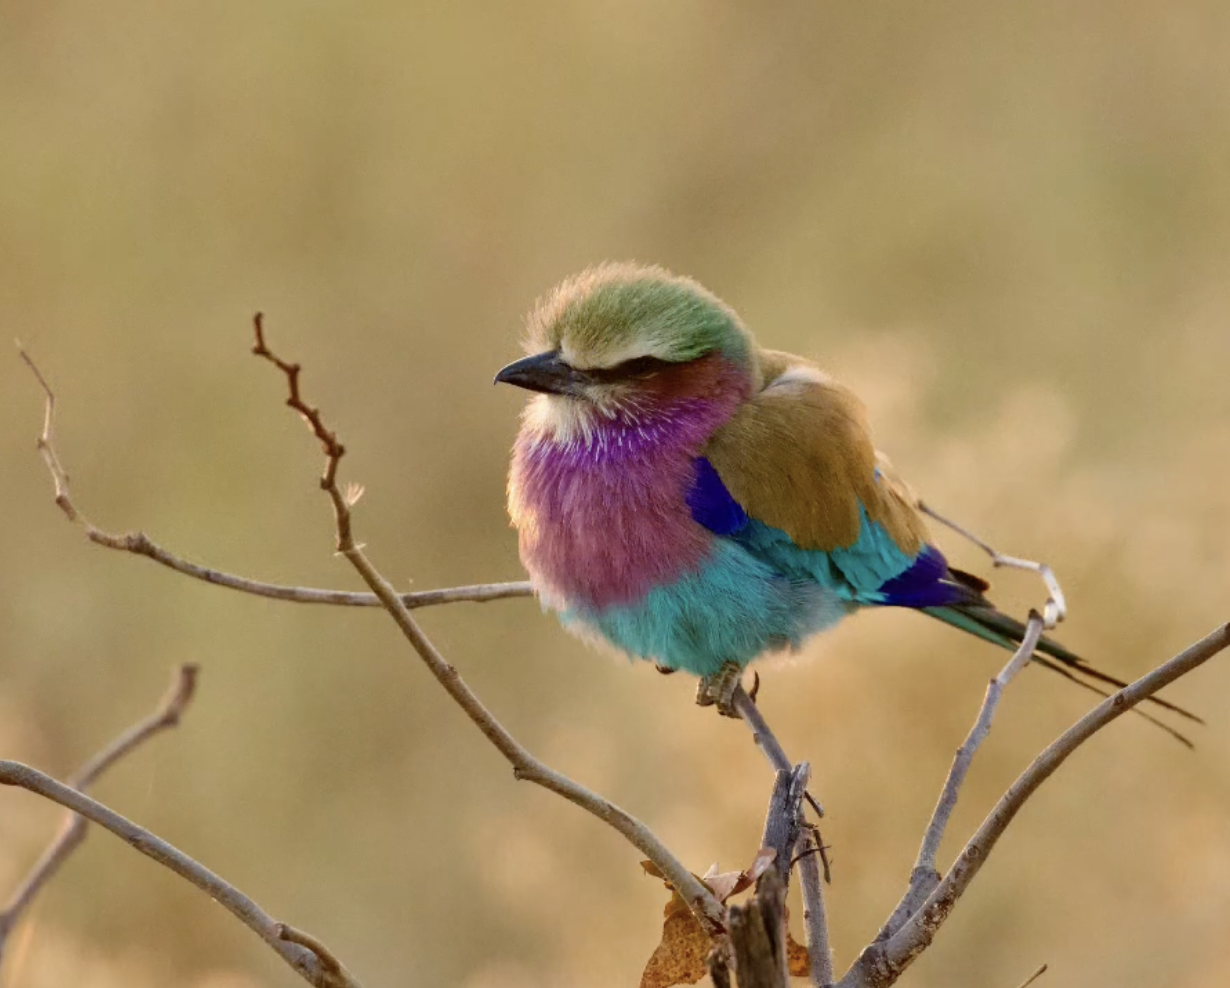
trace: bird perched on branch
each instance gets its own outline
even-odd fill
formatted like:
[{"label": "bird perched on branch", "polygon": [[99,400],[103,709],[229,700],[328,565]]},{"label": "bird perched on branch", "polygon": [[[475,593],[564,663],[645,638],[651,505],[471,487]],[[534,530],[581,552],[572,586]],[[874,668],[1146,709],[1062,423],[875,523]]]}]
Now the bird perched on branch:
[{"label": "bird perched on branch", "polygon": [[[529,356],[502,368],[495,380],[538,392],[528,404],[515,445],[508,490],[510,516],[519,533],[520,555],[541,600],[571,630],[606,641],[632,656],[701,677],[697,700],[731,714],[731,698],[743,668],[765,653],[798,648],[806,638],[860,609],[893,606],[915,609],[1011,651],[1025,633],[1022,623],[998,611],[985,596],[986,582],[949,566],[928,535],[917,500],[874,448],[864,408],[856,396],[803,358],[760,348],[734,311],[700,284],[657,267],[605,263],[560,283],[529,315]],[[1033,658],[1072,677],[1122,685],[1046,636]]]}]

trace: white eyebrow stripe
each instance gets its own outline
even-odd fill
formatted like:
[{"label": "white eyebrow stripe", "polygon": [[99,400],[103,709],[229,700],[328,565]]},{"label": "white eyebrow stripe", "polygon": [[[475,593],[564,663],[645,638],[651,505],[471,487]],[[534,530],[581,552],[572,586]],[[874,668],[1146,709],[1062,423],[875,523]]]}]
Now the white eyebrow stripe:
[{"label": "white eyebrow stripe", "polygon": [[660,353],[655,352],[654,341],[650,341],[650,346],[647,350],[643,345],[631,343],[617,350],[595,352],[594,350],[578,351],[567,342],[562,345],[560,352],[562,359],[571,366],[579,370],[593,370],[608,369],[631,360],[643,357],[660,357]]}]

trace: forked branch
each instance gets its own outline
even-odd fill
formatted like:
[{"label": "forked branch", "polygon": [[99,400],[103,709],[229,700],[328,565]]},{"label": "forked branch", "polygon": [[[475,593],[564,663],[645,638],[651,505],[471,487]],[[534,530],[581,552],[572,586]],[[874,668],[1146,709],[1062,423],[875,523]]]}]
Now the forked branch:
[{"label": "forked branch", "polygon": [[1039,786],[1090,737],[1155,693],[1230,646],[1230,624],[1222,625],[1145,676],[1104,700],[1041,752],[1009,788],[964,847],[947,874],[901,927],[885,940],[877,940],[867,947],[839,983],[839,988],[889,988],[914,959],[927,948],[1012,820]]},{"label": "forked branch", "polygon": [[[55,502],[69,521],[80,524],[91,543],[144,557],[190,578],[252,595],[298,603],[369,607],[383,606],[376,594],[266,583],[228,573],[189,561],[156,543],[141,531],[118,534],[99,529],[83,514],[72,498],[68,474],[59,456],[54,436],[56,396],[45,377],[29,355],[19,344],[18,352],[37,380],[44,395],[44,422],[36,445],[53,480]],[[485,602],[533,595],[532,589],[527,580],[454,587],[400,594],[401,601],[409,608],[414,608],[460,602]]]},{"label": "forked branch", "polygon": [[0,784],[20,787],[55,802],[112,833],[140,852],[198,887],[252,929],[289,965],[307,981],[318,988],[362,988],[359,984],[319,941],[276,921],[248,896],[174,846],[76,789],[19,762],[0,760]]},{"label": "forked branch", "polygon": [[1003,554],[971,531],[935,511],[925,502],[918,500],[916,505],[920,511],[962,536],[987,554],[995,567],[1012,568],[1035,573],[1042,581],[1048,592],[1042,615],[1044,630],[1050,630],[1065,619],[1067,611],[1066,600],[1061,586],[1051,567],[1047,564]]},{"label": "forked branch", "polygon": [[[195,693],[198,671],[197,666],[188,664],[178,668],[166,693],[153,713],[126,730],[90,759],[68,781],[68,785],[79,791],[84,791],[112,766],[160,732],[178,725],[183,714],[191,702]],[[72,813],[65,821],[60,831],[19,885],[0,915],[0,961],[1,965],[9,935],[40,892],[56,874],[61,866],[84,840],[87,833],[87,820]]]},{"label": "forked branch", "polygon": [[1031,611],[1022,642],[997,676],[990,681],[979,713],[967,737],[957,752],[924,835],[917,859],[911,873],[907,891],[876,939],[887,940],[911,918],[940,882],[941,876],[936,869],[936,857],[965,779],[977,751],[990,732],[994,716],[1004,690],[1030,660],[1042,632],[1043,618],[1035,611]]}]

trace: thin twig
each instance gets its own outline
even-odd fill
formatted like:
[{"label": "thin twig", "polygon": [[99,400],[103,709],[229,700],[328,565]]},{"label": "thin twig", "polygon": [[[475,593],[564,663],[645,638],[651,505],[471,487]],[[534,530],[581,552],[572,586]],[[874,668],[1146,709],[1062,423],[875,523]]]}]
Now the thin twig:
[{"label": "thin twig", "polygon": [[797,860],[800,873],[800,883],[804,908],[804,918],[810,961],[810,977],[814,988],[832,988],[834,973],[825,904],[823,883],[821,877],[819,861],[822,851],[818,836],[813,827],[803,827],[797,845]]},{"label": "thin twig", "polygon": [[[376,594],[266,583],[235,575],[189,561],[160,546],[141,531],[118,534],[99,529],[83,514],[72,499],[68,475],[56,450],[54,433],[56,397],[44,375],[26,351],[18,344],[19,355],[33,373],[45,396],[44,423],[37,445],[54,483],[55,501],[69,521],[80,524],[91,542],[104,547],[144,557],[188,577],[248,594],[290,602],[342,606],[383,607]],[[408,609],[459,602],[486,602],[534,595],[528,580],[453,587],[399,594]]]},{"label": "thin twig", "polygon": [[618,831],[651,860],[682,897],[710,935],[719,936],[725,932],[726,915],[723,905],[665,846],[647,826],[610,801],[547,766],[522,746],[485,706],[423,632],[395,590],[366,557],[352,535],[351,501],[337,483],[338,464],[345,451],[335,432],[326,426],[318,409],[305,403],[300,392],[300,366],[277,357],[267,346],[259,313],[254,320],[254,354],[269,361],[285,375],[289,393],[287,404],[301,415],[325,453],[325,466],[319,483],[333,505],[338,552],[346,558],[383,605],[429,670],[467,716],[513,767],[515,778],[536,783],[578,805]]},{"label": "thin twig", "polygon": [[914,959],[928,947],[1004,832],[1028,799],[1087,739],[1147,698],[1230,646],[1230,624],[1222,625],[1145,676],[1103,701],[1041,752],[1009,788],[974,834],[941,882],[902,928],[886,941],[876,941],[866,948],[838,985],[842,988],[889,988]]},{"label": "thin twig", "polygon": [[[794,766],[768,724],[755,701],[740,684],[732,693],[732,706],[752,731],[755,742],[776,772],[792,771]],[[824,814],[823,806],[807,791],[804,796],[817,815],[822,818]]]},{"label": "thin twig", "polygon": [[941,875],[936,868],[937,853],[976,752],[990,732],[992,721],[1005,688],[1029,661],[1042,633],[1043,617],[1031,610],[1021,644],[997,676],[989,682],[980,711],[968,735],[956,753],[930,821],[926,829],[916,861],[912,870],[907,891],[878,936],[877,940],[886,940],[899,930],[918,909],[939,883]]},{"label": "thin twig", "polygon": [[358,982],[339,965],[330,951],[323,958],[303,942],[293,942],[285,938],[285,927],[276,921],[241,891],[172,845],[81,792],[21,763],[0,759],[0,784],[18,786],[53,801],[109,831],[143,854],[187,880],[210,896],[264,940],[290,966],[307,981],[318,988],[361,988]]},{"label": "thin twig", "polygon": [[1028,988],[1048,970],[1048,965],[1044,963],[1029,977],[1017,988]]},{"label": "thin twig", "polygon": [[[91,785],[110,767],[161,731],[177,726],[194,695],[198,671],[197,666],[188,664],[177,669],[168,690],[153,713],[125,731],[89,760],[67,782],[72,788],[83,791]],[[55,875],[61,866],[87,836],[88,824],[83,817],[72,813],[65,821],[59,833],[48,846],[14,893],[0,915],[0,959],[1,963],[9,935],[39,893]]]},{"label": "thin twig", "polygon": [[1003,554],[969,530],[935,511],[920,499],[916,504],[920,511],[962,536],[989,555],[994,567],[1014,568],[1036,573],[1043,582],[1048,592],[1048,598],[1043,610],[1044,629],[1049,630],[1064,620],[1067,610],[1065,596],[1056,576],[1049,565]]},{"label": "thin twig", "polygon": [[336,976],[344,974],[345,970],[339,959],[332,952],[320,939],[309,933],[283,922],[278,922],[275,927],[275,932],[280,939],[306,948],[316,955],[323,969],[329,973]]}]

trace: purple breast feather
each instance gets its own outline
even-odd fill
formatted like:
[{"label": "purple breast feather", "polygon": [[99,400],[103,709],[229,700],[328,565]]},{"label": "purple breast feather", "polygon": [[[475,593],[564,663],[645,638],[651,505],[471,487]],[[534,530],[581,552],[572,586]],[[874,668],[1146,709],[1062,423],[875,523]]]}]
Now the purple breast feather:
[{"label": "purple breast feather", "polygon": [[548,604],[598,611],[610,606],[637,602],[656,586],[671,583],[688,573],[697,571],[709,554],[713,536],[693,519],[685,497],[695,478],[695,459],[711,433],[731,415],[739,393],[733,389],[734,397],[686,397],[638,422],[616,418],[599,422],[589,442],[558,443],[522,433],[516,444],[510,481],[510,508],[520,535],[521,558]]}]

